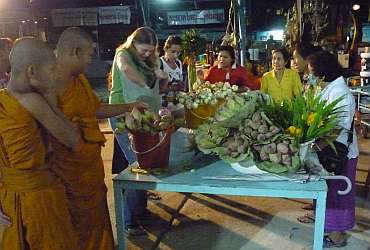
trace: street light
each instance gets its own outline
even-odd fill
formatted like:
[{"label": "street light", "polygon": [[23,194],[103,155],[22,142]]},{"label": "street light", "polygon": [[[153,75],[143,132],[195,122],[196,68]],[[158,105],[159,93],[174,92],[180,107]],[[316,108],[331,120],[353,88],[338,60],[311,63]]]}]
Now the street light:
[{"label": "street light", "polygon": [[353,4],[352,9],[355,11],[359,10],[361,8],[360,4]]}]

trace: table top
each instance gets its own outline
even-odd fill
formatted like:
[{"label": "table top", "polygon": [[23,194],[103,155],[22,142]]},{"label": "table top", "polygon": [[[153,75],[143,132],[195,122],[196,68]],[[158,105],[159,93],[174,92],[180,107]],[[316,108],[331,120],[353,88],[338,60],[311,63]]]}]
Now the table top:
[{"label": "table top", "polygon": [[370,86],[354,86],[356,87],[351,87],[350,89],[353,94],[360,94],[370,96]]},{"label": "table top", "polygon": [[266,192],[270,192],[272,196],[277,196],[282,197],[283,192],[327,192],[327,186],[325,181],[311,181],[306,183],[291,181],[261,181],[239,180],[221,180],[207,179],[207,177],[230,176],[243,176],[243,174],[237,172],[228,164],[214,156],[205,155],[200,153],[196,155],[194,151],[190,151],[186,148],[187,142],[187,133],[177,132],[172,135],[172,139],[170,157],[170,165],[165,171],[158,174],[149,174],[147,175],[132,173],[129,168],[125,170],[115,177],[113,179],[115,183],[119,183],[123,185],[127,188],[144,189],[150,189],[162,191],[193,192],[203,192],[207,193],[207,190],[212,190],[212,193],[239,194],[245,193],[248,190],[261,195]]}]

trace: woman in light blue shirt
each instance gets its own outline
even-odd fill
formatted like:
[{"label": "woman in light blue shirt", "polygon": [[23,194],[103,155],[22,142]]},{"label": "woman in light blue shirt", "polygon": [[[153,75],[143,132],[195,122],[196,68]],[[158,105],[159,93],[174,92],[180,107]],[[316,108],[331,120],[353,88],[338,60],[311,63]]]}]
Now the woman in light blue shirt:
[{"label": "woman in light blue shirt", "polygon": [[[159,58],[157,53],[158,41],[155,33],[150,27],[142,27],[135,30],[127,39],[124,43],[117,48],[112,67],[112,85],[109,102],[114,104],[121,103],[127,103],[135,101],[141,101],[147,103],[152,111],[157,112],[160,107],[159,80],[167,80],[168,75],[159,68]],[[149,214],[146,208],[147,198],[146,191],[140,190],[126,190],[124,195],[125,221],[126,232],[132,236],[146,234],[138,221]],[[136,156],[130,147],[130,143],[128,139],[128,132],[120,134],[115,134],[119,145],[124,153],[129,164],[136,163]],[[116,126],[116,118],[110,119],[111,126],[114,132]]]}]

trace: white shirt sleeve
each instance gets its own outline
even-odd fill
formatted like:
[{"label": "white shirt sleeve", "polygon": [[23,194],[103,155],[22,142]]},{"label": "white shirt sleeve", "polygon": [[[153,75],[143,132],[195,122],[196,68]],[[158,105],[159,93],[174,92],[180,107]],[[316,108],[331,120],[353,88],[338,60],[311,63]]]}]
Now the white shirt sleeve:
[{"label": "white shirt sleeve", "polygon": [[337,107],[342,107],[339,109],[343,112],[340,113],[339,124],[338,122],[339,127],[343,128],[336,140],[337,141],[347,145],[348,136],[353,136],[353,142],[349,146],[349,150],[348,157],[349,159],[358,157],[359,153],[357,142],[356,130],[354,128],[352,132],[353,133],[349,133],[356,110],[356,104],[354,98],[347,85],[343,81],[343,84],[336,83],[335,86],[328,87],[328,89],[323,91],[323,96],[322,97],[326,99],[330,103],[344,95],[343,101],[342,99],[337,105]]}]

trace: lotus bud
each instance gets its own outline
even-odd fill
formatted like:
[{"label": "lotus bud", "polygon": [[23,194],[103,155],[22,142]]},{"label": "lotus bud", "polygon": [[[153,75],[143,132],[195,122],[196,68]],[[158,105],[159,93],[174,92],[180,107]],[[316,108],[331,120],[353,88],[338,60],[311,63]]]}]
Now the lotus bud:
[{"label": "lotus bud", "polygon": [[134,120],[132,116],[131,117],[130,113],[125,113],[125,119],[126,127],[130,130],[134,130],[136,129]]},{"label": "lotus bud", "polygon": [[142,115],[140,111],[139,111],[135,106],[132,110],[131,114],[133,118],[139,122],[143,121],[142,120]]},{"label": "lotus bud", "polygon": [[166,130],[164,129],[168,128],[169,124],[165,122],[161,122],[158,124],[158,128],[161,130]]},{"label": "lotus bud", "polygon": [[271,162],[276,163],[281,163],[281,154],[276,153],[274,154],[269,154],[269,158]]},{"label": "lotus bud", "polygon": [[198,108],[199,104],[197,102],[193,102],[195,103],[192,103],[191,107],[194,109]]},{"label": "lotus bud", "polygon": [[289,151],[289,149],[288,144],[284,143],[278,143],[277,146],[277,151],[283,154],[287,154]]},{"label": "lotus bud", "polygon": [[167,114],[166,116],[162,116],[160,120],[161,122],[165,122],[170,123],[172,120],[172,116],[170,115],[168,116]]}]

